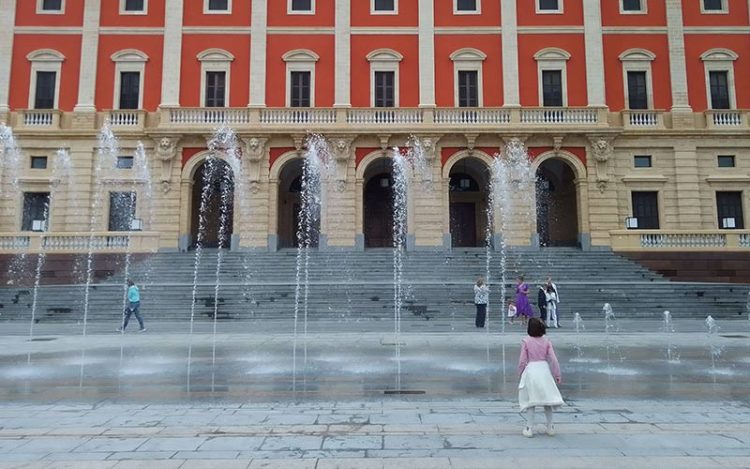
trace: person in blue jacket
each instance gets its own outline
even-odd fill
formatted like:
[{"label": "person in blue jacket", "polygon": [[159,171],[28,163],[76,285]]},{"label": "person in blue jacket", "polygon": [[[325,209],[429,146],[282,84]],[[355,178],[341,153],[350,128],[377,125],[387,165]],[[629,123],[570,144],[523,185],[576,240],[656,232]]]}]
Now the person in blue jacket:
[{"label": "person in blue jacket", "polygon": [[119,332],[124,332],[128,324],[131,315],[134,314],[140,326],[139,332],[143,332],[146,331],[142,317],[139,311],[140,303],[140,295],[138,287],[134,283],[131,278],[126,281],[128,285],[127,296],[128,306],[123,313],[123,322],[121,327],[116,330]]}]

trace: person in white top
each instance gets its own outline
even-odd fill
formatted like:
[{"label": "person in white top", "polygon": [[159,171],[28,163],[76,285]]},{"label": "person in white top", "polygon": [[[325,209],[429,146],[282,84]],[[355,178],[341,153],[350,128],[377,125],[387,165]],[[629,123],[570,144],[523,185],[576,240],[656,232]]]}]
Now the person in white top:
[{"label": "person in white top", "polygon": [[480,277],[474,286],[474,292],[475,296],[474,301],[476,308],[476,313],[475,324],[477,328],[484,328],[485,324],[487,306],[489,298],[489,287],[485,284],[484,279]]},{"label": "person in white top", "polygon": [[545,294],[547,303],[546,306],[546,323],[547,327],[553,327],[558,328],[557,317],[557,305],[556,307],[558,301],[556,293],[552,285],[547,283]]},{"label": "person in white top", "polygon": [[560,297],[559,290],[557,286],[553,281],[551,276],[547,276],[547,285],[551,285],[555,293],[557,300],[555,305],[556,307],[556,327],[559,327],[559,321],[560,313],[559,309]]}]

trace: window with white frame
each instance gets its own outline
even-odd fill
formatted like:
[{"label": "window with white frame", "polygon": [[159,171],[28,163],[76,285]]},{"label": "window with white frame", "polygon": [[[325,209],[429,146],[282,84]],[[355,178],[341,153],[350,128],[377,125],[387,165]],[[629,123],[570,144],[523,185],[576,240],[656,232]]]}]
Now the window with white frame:
[{"label": "window with white frame", "polygon": [[232,5],[232,0],[204,0],[204,14],[224,14],[231,13]]},{"label": "window with white frame", "polygon": [[286,64],[287,89],[286,96],[286,107],[315,107],[315,66],[320,57],[310,50],[300,49],[287,52],[282,58]]},{"label": "window with white frame", "polygon": [[29,109],[58,109],[58,104],[59,92],[62,64],[65,58],[62,54],[54,50],[48,49],[43,49],[29,53],[27,58],[31,64],[30,70]]},{"label": "window with white frame", "polygon": [[618,56],[622,64],[625,102],[628,109],[653,109],[652,63],[655,58],[655,54],[645,49],[628,49]]},{"label": "window with white frame", "polygon": [[538,93],[540,105],[545,106],[567,106],[567,75],[566,70],[567,62],[570,58],[570,54],[566,51],[558,48],[546,48],[537,52],[534,57],[537,62],[538,80]]},{"label": "window with white frame", "polygon": [[288,14],[315,14],[315,0],[288,0]]},{"label": "window with white frame", "polygon": [[36,11],[37,14],[60,14],[64,13],[65,5],[65,0],[37,0]]},{"label": "window with white frame", "polygon": [[483,63],[487,56],[484,52],[473,48],[463,48],[452,53],[450,57],[454,65],[454,102],[456,107],[483,107]]},{"label": "window with white frame", "polygon": [[552,13],[554,14],[563,12],[563,0],[536,0],[536,13],[541,14],[545,14]]},{"label": "window with white frame", "polygon": [[196,56],[201,63],[201,107],[227,107],[229,103],[230,78],[231,64],[234,59],[233,54],[221,49],[207,49]]},{"label": "window with white frame", "polygon": [[122,15],[143,15],[147,14],[147,4],[148,0],[120,0],[120,8],[119,13]]},{"label": "window with white frame", "polygon": [[712,49],[703,53],[700,57],[704,64],[707,100],[710,109],[736,109],[735,83],[734,76],[734,62],[739,56],[733,51],[726,49]]},{"label": "window with white frame", "polygon": [[620,14],[643,14],[647,13],[647,0],[620,0]]},{"label": "window with white frame", "polygon": [[370,101],[372,107],[399,107],[399,65],[403,58],[402,54],[390,49],[378,49],[368,54],[367,59],[370,64],[371,97]]},{"label": "window with white frame", "polygon": [[145,65],[148,60],[148,56],[139,50],[130,49],[117,52],[110,57],[115,64],[114,90],[113,99],[114,97],[113,109],[142,109],[143,95],[145,75]]},{"label": "window with white frame", "polygon": [[724,14],[728,13],[728,0],[700,0],[701,8],[701,13],[708,14]]},{"label": "window with white frame", "polygon": [[398,13],[398,0],[371,0],[371,14],[376,15],[380,15],[385,14],[385,15]]},{"label": "window with white frame", "polygon": [[477,14],[481,13],[481,0],[454,0],[454,14]]}]

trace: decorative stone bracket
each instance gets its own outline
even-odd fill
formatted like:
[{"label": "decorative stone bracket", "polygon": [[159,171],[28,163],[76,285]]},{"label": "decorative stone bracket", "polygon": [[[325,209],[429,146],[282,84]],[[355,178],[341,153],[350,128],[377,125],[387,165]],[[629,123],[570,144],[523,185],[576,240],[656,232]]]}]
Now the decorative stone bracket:
[{"label": "decorative stone bracket", "polygon": [[438,142],[442,136],[439,135],[427,135],[423,136],[417,136],[425,160],[426,170],[423,176],[422,181],[423,187],[425,191],[432,191],[433,173],[436,161],[439,161],[439,158],[436,158],[438,153]]},{"label": "decorative stone bracket", "polygon": [[330,139],[332,146],[334,161],[334,173],[333,173],[335,188],[336,192],[342,192],[345,190],[347,178],[349,162],[351,158],[352,146],[354,139],[353,137],[345,137],[335,136]]},{"label": "decorative stone bracket", "polygon": [[163,192],[166,194],[170,191],[171,177],[174,161],[177,154],[178,145],[180,138],[179,136],[155,136],[154,139],[156,146],[155,151],[157,160],[161,163],[161,171],[160,180]]},{"label": "decorative stone bracket", "polygon": [[262,137],[250,137],[241,139],[244,145],[244,157],[242,163],[245,167],[247,178],[251,185],[251,186],[260,182],[261,176],[261,164],[266,155],[267,151],[268,138]]},{"label": "decorative stone bracket", "polygon": [[602,194],[606,189],[607,185],[610,180],[610,163],[614,150],[613,144],[614,136],[589,136],[590,144],[596,170],[596,181],[598,189]]}]

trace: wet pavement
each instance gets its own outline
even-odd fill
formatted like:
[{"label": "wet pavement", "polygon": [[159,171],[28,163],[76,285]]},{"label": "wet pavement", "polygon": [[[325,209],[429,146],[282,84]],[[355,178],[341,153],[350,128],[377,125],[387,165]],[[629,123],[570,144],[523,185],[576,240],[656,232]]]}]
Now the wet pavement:
[{"label": "wet pavement", "polygon": [[0,467],[44,467],[74,460],[69,467],[133,467],[133,460],[148,461],[148,467],[211,467],[207,460],[220,459],[216,467],[412,467],[513,467],[546,462],[554,467],[639,467],[646,463],[668,467],[750,467],[750,324],[747,320],[723,321],[719,333],[709,336],[702,321],[675,320],[676,333],[664,333],[660,321],[619,321],[619,332],[605,335],[603,322],[590,321],[580,333],[567,327],[549,332],[564,371],[561,391],[568,404],[558,412],[558,435],[526,439],[519,435],[523,420],[516,407],[518,343],[525,334],[521,326],[508,326],[505,333],[475,329],[468,317],[465,323],[407,323],[397,338],[390,322],[298,322],[296,336],[291,322],[218,322],[216,336],[211,322],[195,323],[192,336],[183,323],[149,323],[147,332],[114,333],[111,324],[88,324],[85,338],[79,324],[37,325],[30,341],[28,324],[0,322]]}]

